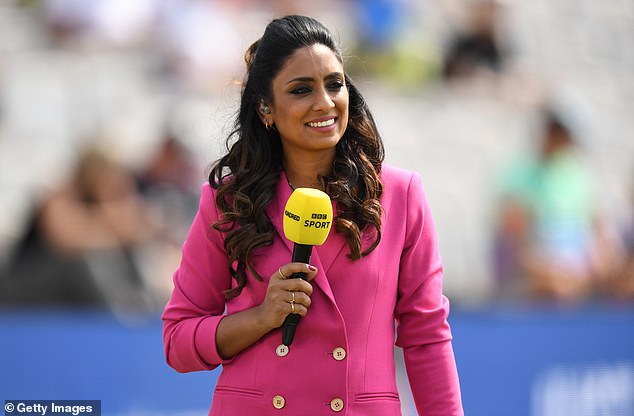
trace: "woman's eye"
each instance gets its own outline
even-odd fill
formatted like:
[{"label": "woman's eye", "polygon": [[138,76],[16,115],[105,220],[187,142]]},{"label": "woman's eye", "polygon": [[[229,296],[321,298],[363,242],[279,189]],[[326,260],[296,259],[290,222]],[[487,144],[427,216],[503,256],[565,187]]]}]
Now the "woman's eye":
[{"label": "woman's eye", "polygon": [[344,87],[344,83],[340,81],[337,81],[330,83],[329,87],[331,90],[335,90],[337,91],[343,88]]},{"label": "woman's eye", "polygon": [[290,91],[291,94],[298,95],[306,94],[306,93],[310,92],[310,89],[306,87],[299,87]]}]

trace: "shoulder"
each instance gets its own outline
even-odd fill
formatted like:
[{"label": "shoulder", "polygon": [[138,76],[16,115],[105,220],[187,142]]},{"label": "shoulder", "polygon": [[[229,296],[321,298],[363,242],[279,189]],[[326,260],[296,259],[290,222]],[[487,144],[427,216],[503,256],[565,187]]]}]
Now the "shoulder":
[{"label": "shoulder", "polygon": [[[386,220],[402,221],[404,217],[411,219],[424,217],[425,213],[428,209],[427,204],[428,204],[421,177],[417,172],[395,167],[388,165],[383,165],[381,173],[381,178],[383,185],[383,194],[381,198],[381,204],[386,214]],[[396,216],[387,214],[396,213]]]},{"label": "shoulder", "polygon": [[213,188],[209,182],[207,181],[206,181],[201,184],[201,193],[204,195],[210,195],[215,194],[217,190]]},{"label": "shoulder", "polygon": [[392,182],[409,182],[411,179],[420,176],[417,172],[405,169],[388,164],[383,164],[381,168],[381,172],[380,174],[382,181],[391,183]]},{"label": "shoulder", "polygon": [[217,190],[212,187],[209,182],[206,182],[201,185],[201,206],[203,203],[208,204],[215,201],[215,197],[217,192]]},{"label": "shoulder", "polygon": [[394,194],[394,193],[402,195],[411,192],[413,188],[414,190],[422,192],[421,177],[417,172],[397,167],[387,164],[383,164],[380,175],[382,183],[384,187],[384,192],[390,194]]},{"label": "shoulder", "polygon": [[217,221],[218,217],[218,211],[216,205],[216,200],[217,190],[211,186],[209,182],[204,182],[201,186],[199,208],[199,212],[206,218],[208,222],[213,222]]}]

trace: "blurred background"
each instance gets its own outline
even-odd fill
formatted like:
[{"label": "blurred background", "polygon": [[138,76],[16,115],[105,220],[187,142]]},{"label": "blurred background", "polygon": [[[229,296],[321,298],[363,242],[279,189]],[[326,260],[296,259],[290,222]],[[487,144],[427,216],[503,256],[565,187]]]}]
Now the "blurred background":
[{"label": "blurred background", "polygon": [[[634,47],[634,1],[593,2],[584,0],[332,0],[310,1],[200,0],[3,0],[0,4],[0,375],[0,399],[102,399],[103,414],[206,414],[217,372],[178,375],[164,364],[159,316],[171,289],[171,276],[179,261],[180,247],[194,214],[208,165],[222,154],[237,106],[244,69],[243,54],[272,18],[291,13],[308,14],[324,22],[342,43],[347,69],[370,104],[386,144],[386,162],[421,173],[437,226],[445,268],[445,292],[452,302],[451,318],[466,415],[634,415]],[[399,373],[404,415],[415,415],[402,367]]]}]

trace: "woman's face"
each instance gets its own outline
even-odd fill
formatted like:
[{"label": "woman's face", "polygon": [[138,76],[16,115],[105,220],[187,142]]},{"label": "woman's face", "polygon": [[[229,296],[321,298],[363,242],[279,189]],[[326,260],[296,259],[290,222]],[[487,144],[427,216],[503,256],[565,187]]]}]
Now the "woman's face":
[{"label": "woman's face", "polygon": [[345,82],[343,66],[333,51],[325,45],[317,44],[298,49],[287,61],[272,82],[271,118],[280,135],[286,157],[304,153],[319,153],[328,152],[334,155],[335,147],[347,128],[349,95]]}]

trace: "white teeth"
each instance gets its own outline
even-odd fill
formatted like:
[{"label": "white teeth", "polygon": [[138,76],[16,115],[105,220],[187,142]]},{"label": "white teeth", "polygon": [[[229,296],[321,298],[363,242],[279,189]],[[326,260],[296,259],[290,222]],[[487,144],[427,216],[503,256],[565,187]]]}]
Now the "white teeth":
[{"label": "white teeth", "polygon": [[311,122],[307,124],[311,127],[324,127],[332,125],[335,123],[335,119],[333,118],[334,119],[329,119],[324,121],[316,122]]}]

